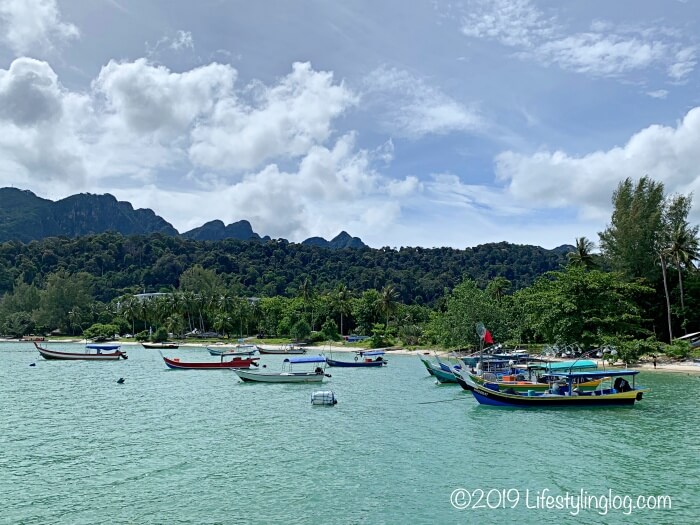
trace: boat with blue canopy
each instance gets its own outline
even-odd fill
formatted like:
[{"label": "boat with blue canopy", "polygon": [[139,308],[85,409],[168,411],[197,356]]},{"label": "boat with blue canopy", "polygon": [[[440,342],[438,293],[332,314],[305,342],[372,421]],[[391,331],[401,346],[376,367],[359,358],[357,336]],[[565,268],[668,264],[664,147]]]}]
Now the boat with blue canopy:
[{"label": "boat with blue canopy", "polygon": [[[238,369],[234,370],[241,380],[245,382],[286,383],[319,383],[323,381],[325,377],[330,377],[330,375],[326,375],[324,367],[326,360],[325,356],[319,355],[315,356],[302,356],[285,358],[283,362],[283,367],[281,372],[271,372],[244,370]],[[291,370],[293,366],[299,364],[318,364],[313,371],[305,371],[299,372]]]},{"label": "boat with blue canopy", "polygon": [[371,350],[367,351],[357,351],[353,361],[348,361],[326,358],[327,366],[336,367],[370,368],[379,368],[388,364],[387,360],[383,357],[386,353],[382,350]]},{"label": "boat with blue canopy", "polygon": [[[498,384],[486,381],[482,384],[477,383],[468,375],[462,376],[476,400],[481,404],[496,406],[521,408],[526,407],[564,407],[581,406],[585,407],[600,406],[617,406],[632,405],[643,398],[643,393],[650,390],[643,388],[637,388],[635,384],[635,376],[640,372],[637,370],[610,370],[606,371],[587,371],[565,372],[559,373],[559,380],[543,393],[531,389],[526,392],[518,392],[511,388],[502,388]],[[595,390],[587,391],[577,387],[577,383],[582,378],[603,380]],[[631,377],[632,385],[626,379]]]},{"label": "boat with blue canopy", "polygon": [[85,344],[85,352],[65,352],[49,349],[34,342],[35,347],[39,351],[40,355],[46,359],[53,360],[77,360],[100,361],[106,361],[124,359],[128,359],[127,353],[120,350],[120,345],[116,344]]}]

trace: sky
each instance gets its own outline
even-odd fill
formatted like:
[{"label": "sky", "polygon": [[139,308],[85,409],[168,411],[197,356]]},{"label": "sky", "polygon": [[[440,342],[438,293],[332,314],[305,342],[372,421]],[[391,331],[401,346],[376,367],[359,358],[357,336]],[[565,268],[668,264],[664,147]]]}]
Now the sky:
[{"label": "sky", "polygon": [[664,184],[667,194],[695,194],[691,223],[700,223],[700,71],[700,3],[695,0],[469,0],[445,2],[437,0],[259,0],[0,0],[0,187],[14,186],[54,201],[77,193],[110,194],[139,208],[150,208],[183,233],[212,220],[248,220],[257,234],[299,242],[313,235],[331,239],[343,230],[376,248],[410,246],[463,248],[500,241],[553,248],[584,236],[595,242],[611,218],[613,192],[623,179],[647,176]]}]

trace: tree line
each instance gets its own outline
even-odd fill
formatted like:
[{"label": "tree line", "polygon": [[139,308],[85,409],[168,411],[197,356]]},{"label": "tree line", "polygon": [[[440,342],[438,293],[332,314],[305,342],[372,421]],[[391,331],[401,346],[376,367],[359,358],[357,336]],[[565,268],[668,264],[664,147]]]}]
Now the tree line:
[{"label": "tree line", "polygon": [[[405,248],[397,249],[327,250],[275,241],[260,243],[233,241],[206,243],[159,236],[133,237],[105,234],[75,239],[50,239],[25,245],[12,242],[0,245],[0,281],[5,290],[0,302],[0,331],[11,336],[56,330],[71,335],[93,334],[96,325],[117,333],[145,334],[153,330],[181,337],[184,333],[213,331],[231,338],[261,333],[271,336],[329,339],[352,333],[374,336],[376,343],[471,348],[478,343],[473,324],[483,321],[498,340],[515,344],[578,344],[582,349],[611,344],[630,356],[663,349],[659,344],[700,328],[700,278],[694,264],[700,259],[698,227],[688,221],[693,195],[666,195],[662,184],[644,176],[640,181],[622,180],[612,197],[613,214],[605,230],[599,234],[598,253],[594,241],[581,237],[566,253],[505,244],[482,246],[470,250]],[[134,295],[145,290],[163,293],[148,299]],[[688,348],[677,342],[668,351],[687,353]]]}]

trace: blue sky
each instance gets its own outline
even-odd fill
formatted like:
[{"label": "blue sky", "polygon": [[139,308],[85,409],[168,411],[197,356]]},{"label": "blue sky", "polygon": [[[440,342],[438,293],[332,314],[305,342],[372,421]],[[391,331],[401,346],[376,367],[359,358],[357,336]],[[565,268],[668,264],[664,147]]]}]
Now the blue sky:
[{"label": "blue sky", "polygon": [[[228,223],[246,218],[259,234],[298,242],[312,236],[333,237],[343,229],[372,246],[467,247],[499,241],[554,247],[584,235],[595,242],[610,218],[612,193],[622,179],[647,175],[664,183],[668,193],[700,193],[700,96],[698,74],[700,4],[692,0],[542,1],[531,0],[371,1],[74,0],[0,0],[0,185],[23,188],[54,200],[79,192],[110,193],[139,207],[150,208],[183,232],[216,218]],[[690,220],[700,222],[697,204]]]}]

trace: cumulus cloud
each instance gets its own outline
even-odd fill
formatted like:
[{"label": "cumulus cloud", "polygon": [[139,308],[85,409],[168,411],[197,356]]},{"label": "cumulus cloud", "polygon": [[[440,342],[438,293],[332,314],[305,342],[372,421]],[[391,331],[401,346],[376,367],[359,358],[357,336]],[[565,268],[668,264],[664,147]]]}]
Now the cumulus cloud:
[{"label": "cumulus cloud", "polygon": [[325,142],[331,136],[333,120],[358,102],[357,96],[342,83],[334,83],[332,72],[314,71],[309,63],[294,63],[290,74],[282,78],[276,85],[269,87],[258,83],[249,88],[254,98],[250,104],[240,99],[227,98],[217,102],[210,118],[197,124],[192,134],[192,145],[189,151],[193,163],[202,167],[247,170],[273,159],[281,157],[300,157],[315,145]]},{"label": "cumulus cloud", "polygon": [[9,46],[17,56],[30,53],[41,54],[52,50],[57,46],[79,37],[79,31],[75,25],[61,21],[59,10],[55,0],[3,0],[0,4],[0,35],[5,44]]},{"label": "cumulus cloud", "polygon": [[380,108],[385,113],[380,116],[386,129],[396,135],[411,138],[418,138],[431,134],[442,135],[454,132],[472,132],[480,129],[485,125],[476,107],[462,104],[434,87],[402,70],[382,67],[375,70],[365,79],[365,90],[362,98],[368,109]]},{"label": "cumulus cloud", "polygon": [[104,96],[106,103],[106,113],[112,117],[112,124],[121,126],[137,134],[162,133],[167,137],[178,136],[187,130],[200,116],[209,114],[218,100],[231,98],[237,72],[232,67],[214,63],[182,73],[173,73],[165,67],[151,64],[145,59],[139,59],[133,62],[120,62],[110,61],[102,70],[92,86],[96,93]]},{"label": "cumulus cloud", "polygon": [[604,217],[609,214],[611,194],[620,181],[628,177],[635,179],[647,175],[656,180],[663,182],[668,193],[700,193],[700,150],[697,146],[700,142],[700,108],[693,108],[675,127],[656,125],[650,126],[633,135],[624,146],[576,157],[561,151],[551,152],[543,151],[530,156],[506,151],[496,158],[496,172],[499,179],[507,184],[509,193],[521,202],[526,202],[545,207],[570,207],[580,208],[586,217]]},{"label": "cumulus cloud", "polygon": [[83,95],[66,91],[59,83],[57,75],[47,63],[29,58],[17,58],[7,70],[0,70],[0,160],[0,179],[6,183],[17,184],[32,181],[46,182],[63,180],[72,185],[79,184],[84,180],[85,172],[81,158],[83,143],[79,137],[84,126],[91,121],[89,100]]},{"label": "cumulus cloud", "polygon": [[681,81],[693,71],[696,64],[695,47],[684,44],[681,33],[661,28],[655,29],[618,26],[603,20],[593,20],[589,31],[572,33],[554,16],[549,17],[530,0],[469,0],[461,20],[461,32],[468,37],[494,40],[506,46],[514,48],[520,57],[535,60],[543,64],[556,66],[566,70],[602,77],[620,77],[629,73],[655,69],[664,70],[672,81]]}]

